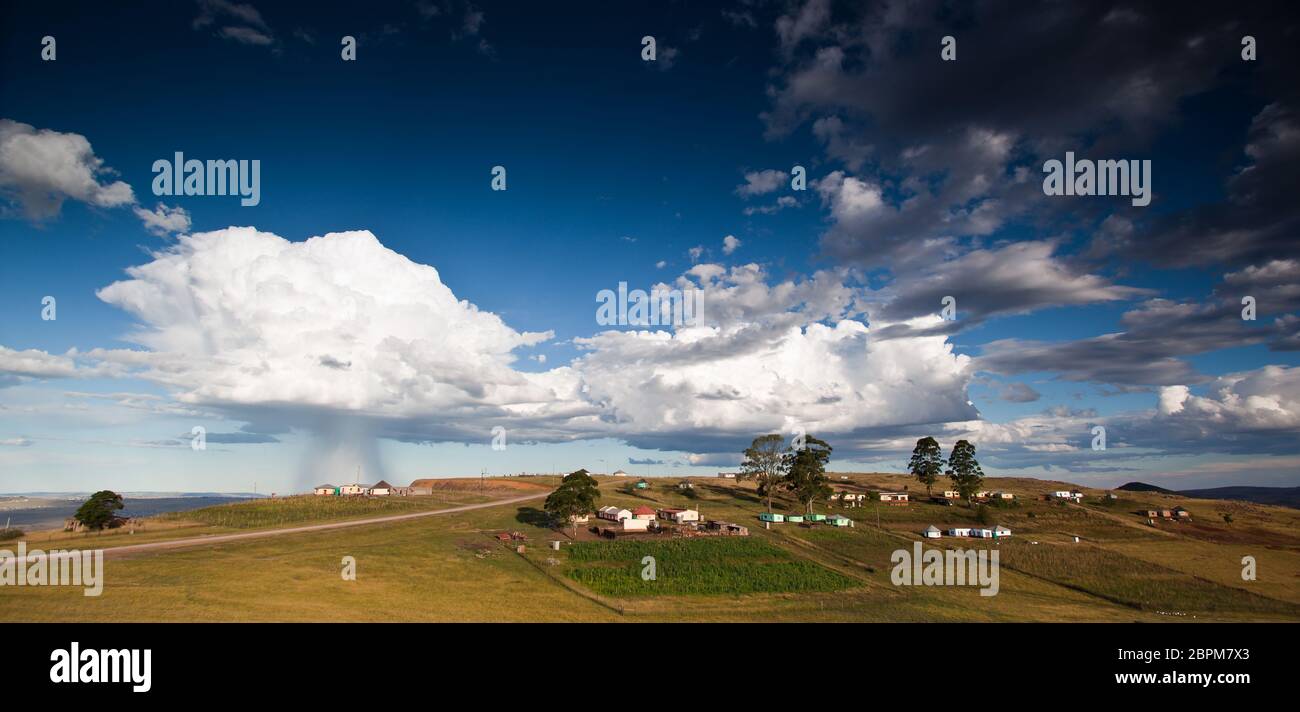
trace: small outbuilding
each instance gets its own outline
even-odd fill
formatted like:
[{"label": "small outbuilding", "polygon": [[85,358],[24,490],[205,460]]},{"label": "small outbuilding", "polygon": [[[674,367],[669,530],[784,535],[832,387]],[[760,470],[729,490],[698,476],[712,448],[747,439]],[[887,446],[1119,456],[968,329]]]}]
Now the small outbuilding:
[{"label": "small outbuilding", "polygon": [[748,528],[742,525],[724,521],[716,520],[710,520],[705,524],[705,529],[722,535],[749,536]]},{"label": "small outbuilding", "polygon": [[654,520],[656,515],[655,510],[645,505],[641,505],[632,511],[633,518],[650,521]]},{"label": "small outbuilding", "polygon": [[338,494],[338,488],[330,484],[323,484],[315,487],[313,491],[316,496],[330,496]]},{"label": "small outbuilding", "polygon": [[620,521],[623,531],[647,531],[652,520],[648,519],[630,518],[632,519],[625,519]]},{"label": "small outbuilding", "polygon": [[832,526],[839,527],[854,527],[855,525],[854,521],[842,515],[834,514],[826,518],[826,523]]},{"label": "small outbuilding", "polygon": [[879,500],[883,503],[898,506],[904,506],[908,504],[909,498],[908,493],[898,492],[879,492]]},{"label": "small outbuilding", "polygon": [[924,538],[935,539],[941,538],[942,534],[940,530],[932,525],[923,530],[922,535]]},{"label": "small outbuilding", "polygon": [[773,523],[780,523],[785,521],[784,515],[777,513],[762,512],[757,516],[761,521]]},{"label": "small outbuilding", "polygon": [[659,518],[679,523],[694,522],[699,522],[699,511],[691,509],[669,508],[660,508],[657,513]]},{"label": "small outbuilding", "polygon": [[610,521],[620,521],[632,518],[633,514],[629,509],[613,506],[600,507],[597,513],[597,517]]}]

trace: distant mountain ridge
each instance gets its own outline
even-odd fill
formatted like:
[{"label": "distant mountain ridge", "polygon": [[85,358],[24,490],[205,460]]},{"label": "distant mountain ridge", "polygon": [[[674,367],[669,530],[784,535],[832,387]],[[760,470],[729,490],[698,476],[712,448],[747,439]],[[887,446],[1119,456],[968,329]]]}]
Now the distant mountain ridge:
[{"label": "distant mountain ridge", "polygon": [[1178,495],[1195,498],[1249,501],[1255,503],[1290,507],[1300,509],[1300,487],[1227,486],[1223,487],[1195,489],[1176,491],[1141,482],[1129,482],[1117,488],[1117,490],[1143,492],[1155,492]]}]

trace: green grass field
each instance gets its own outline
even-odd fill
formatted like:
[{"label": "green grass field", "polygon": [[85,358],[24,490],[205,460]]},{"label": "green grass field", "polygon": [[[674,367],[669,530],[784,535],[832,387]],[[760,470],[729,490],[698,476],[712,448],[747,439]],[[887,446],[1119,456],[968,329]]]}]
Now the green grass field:
[{"label": "green grass field", "polygon": [[[392,522],[108,558],[103,596],[90,599],[74,588],[0,587],[0,621],[907,621],[1167,621],[1300,620],[1300,541],[1300,511],[1132,492],[1121,505],[1095,505],[1063,506],[1033,498],[1054,483],[994,479],[989,485],[1023,494],[1020,507],[995,512],[1016,533],[1000,542],[940,539],[926,546],[997,547],[1002,557],[1000,593],[986,598],[970,587],[898,587],[890,582],[891,553],[911,546],[925,526],[970,522],[973,511],[918,502],[908,507],[837,509],[858,521],[851,530],[780,524],[766,530],[755,517],[763,509],[750,484],[700,479],[689,498],[666,481],[654,480],[650,490],[624,494],[612,477],[602,490],[602,504],[695,507],[705,517],[745,523],[752,537],[575,542],[553,551],[546,544],[569,536],[544,526],[539,500]],[[29,547],[95,548],[400,513],[546,490],[514,481],[485,491],[451,482],[431,498],[339,501],[279,497],[151,520],[133,535],[119,530],[99,534],[27,533]],[[1183,504],[1197,516],[1194,524],[1148,523],[1135,508]],[[890,475],[856,475],[851,484],[900,490],[908,481]],[[493,538],[499,531],[521,531],[527,538],[524,554]],[[1241,581],[1242,555],[1258,557],[1258,580]],[[657,581],[641,580],[642,558],[656,556]],[[346,582],[341,576],[343,557],[356,558],[357,579]],[[777,511],[794,511],[795,503],[780,498]],[[1222,521],[1222,511],[1233,512],[1233,524]]]}]

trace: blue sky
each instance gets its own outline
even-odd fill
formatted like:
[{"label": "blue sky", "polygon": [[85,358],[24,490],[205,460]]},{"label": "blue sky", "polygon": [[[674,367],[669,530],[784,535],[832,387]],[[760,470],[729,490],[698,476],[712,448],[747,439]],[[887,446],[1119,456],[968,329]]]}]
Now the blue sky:
[{"label": "blue sky", "polygon": [[[67,156],[99,185],[87,193],[52,159],[33,168],[13,148],[1,169],[4,321],[0,321],[0,491],[117,489],[292,490],[356,471],[404,482],[415,477],[586,468],[647,474],[705,474],[732,466],[749,438],[802,421],[836,447],[835,469],[900,470],[917,436],[975,441],[987,471],[1109,485],[1138,478],[1172,484],[1299,484],[1300,376],[1295,367],[1295,214],[1258,189],[1234,192],[1233,176],[1285,171],[1296,102],[1284,31],[1296,22],[1277,6],[1195,9],[1168,23],[1159,4],[1027,10],[807,3],[501,5],[463,2],[369,3],[363,12],[210,0],[105,8],[34,5],[4,9],[0,102],[12,148],[84,136],[92,153]],[[379,301],[402,300],[384,284],[394,256],[437,269],[437,283],[505,326],[454,313],[432,342],[414,340],[401,318],[373,326],[320,386],[285,352],[322,335],[346,345],[354,323],[332,323],[339,286],[359,279]],[[624,281],[635,288],[682,279],[704,288],[712,333],[679,330],[649,353],[628,327],[602,338],[593,296]],[[272,304],[246,252],[348,231],[368,231],[377,240],[292,264],[280,277],[316,296],[318,330],[270,336],[252,304]],[[1099,158],[1151,159],[1156,200],[1144,210],[1116,197],[1050,199],[1037,189],[1043,161],[1069,150]],[[229,282],[190,287],[184,298],[242,303],[241,313],[210,319],[151,303],[96,293],[168,252],[189,270],[229,263]],[[262,202],[248,208],[231,196],[153,196],[151,165],[178,150],[195,159],[259,159]],[[183,208],[185,229],[149,232],[135,210]],[[233,227],[254,226],[257,236],[190,247],[185,236]],[[542,414],[504,394],[513,382],[549,393]],[[452,398],[438,384],[491,362],[488,390],[456,381]],[[1258,293],[1261,319],[1246,324],[1222,304]],[[809,329],[851,321],[870,330],[821,342]],[[957,296],[959,320],[938,324],[936,291]],[[1257,34],[1261,60],[1241,61],[1239,37]],[[112,204],[97,191],[121,180],[134,199]],[[213,435],[202,453],[191,450],[187,435],[197,424]],[[446,315],[415,299],[409,325]],[[958,37],[957,62],[938,59],[939,37]],[[488,448],[494,424],[515,434],[503,452]],[[1107,426],[1111,448],[1090,449],[1092,424]],[[790,191],[791,166],[807,168],[809,190]],[[357,37],[357,62],[339,59],[341,36]],[[1089,339],[1123,332],[1134,337],[1096,351]],[[261,398],[271,388],[295,380],[291,400]],[[490,190],[491,168],[507,167],[508,190]],[[39,319],[43,296],[57,297],[57,320]],[[42,36],[57,38],[57,60],[41,61]],[[641,60],[644,35],[657,38],[658,60]],[[132,335],[143,325],[164,336],[148,346]],[[33,193],[58,205],[34,218]],[[178,346],[198,329],[203,349]],[[1067,28],[1094,24],[1090,42]]]}]

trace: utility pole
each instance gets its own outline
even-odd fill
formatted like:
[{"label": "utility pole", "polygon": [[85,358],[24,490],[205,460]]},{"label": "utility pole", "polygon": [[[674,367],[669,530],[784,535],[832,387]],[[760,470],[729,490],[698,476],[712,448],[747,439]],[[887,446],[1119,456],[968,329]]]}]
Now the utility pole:
[{"label": "utility pole", "polygon": [[486,468],[481,468],[480,489],[481,494],[485,489],[485,482]]}]

